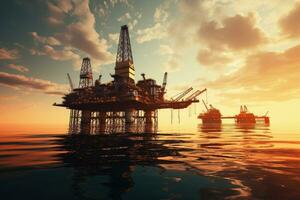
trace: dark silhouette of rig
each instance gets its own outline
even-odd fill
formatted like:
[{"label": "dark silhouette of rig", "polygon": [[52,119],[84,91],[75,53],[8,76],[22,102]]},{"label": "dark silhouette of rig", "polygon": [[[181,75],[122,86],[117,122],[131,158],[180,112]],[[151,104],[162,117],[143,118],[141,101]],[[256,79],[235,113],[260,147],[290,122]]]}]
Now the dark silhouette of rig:
[{"label": "dark silhouette of rig", "polygon": [[70,76],[68,75],[72,91],[64,96],[61,104],[54,103],[55,106],[61,106],[70,109],[69,133],[74,134],[80,133],[83,134],[118,133],[126,132],[130,133],[147,132],[153,133],[157,131],[158,124],[157,109],[182,109],[187,107],[193,103],[200,101],[196,99],[204,90],[197,90],[184,99],[184,97],[192,91],[192,87],[186,90],[177,95],[175,99],[167,100],[164,97],[166,91],[167,77],[167,73],[164,74],[163,85],[158,85],[154,79],[146,78],[145,74],[141,74],[143,79],[135,83],[135,72],[128,29],[127,24],[121,27],[115,66],[115,74],[111,75],[113,81],[106,83],[101,83],[101,75],[94,83],[90,59],[88,58],[83,58],[80,74],[79,88],[74,88]]}]

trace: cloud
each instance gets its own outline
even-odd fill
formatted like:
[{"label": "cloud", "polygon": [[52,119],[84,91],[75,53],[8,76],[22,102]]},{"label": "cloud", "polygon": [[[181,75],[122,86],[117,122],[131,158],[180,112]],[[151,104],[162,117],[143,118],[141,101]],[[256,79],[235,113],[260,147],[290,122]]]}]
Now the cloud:
[{"label": "cloud", "polygon": [[30,70],[26,67],[21,65],[12,64],[8,64],[10,65],[7,65],[7,67],[18,71],[21,72],[27,72]]},{"label": "cloud", "polygon": [[174,54],[174,50],[169,46],[167,45],[160,45],[159,49],[159,53],[162,55],[170,55]]},{"label": "cloud", "polygon": [[118,18],[117,21],[122,22],[127,21],[132,18],[129,12],[126,13]]},{"label": "cloud", "polygon": [[45,94],[54,95],[60,95],[58,96],[65,95],[67,90],[66,88],[64,91],[58,91],[60,90],[54,91],[49,90],[51,91],[44,91]]},{"label": "cloud", "polygon": [[158,52],[160,55],[167,56],[167,58],[166,62],[162,64],[163,68],[168,71],[171,72],[178,71],[182,65],[181,59],[180,61],[181,55],[177,52],[176,52],[168,45],[160,45]]},{"label": "cloud", "polygon": [[257,28],[255,24],[255,19],[253,14],[249,14],[248,16],[243,16],[238,14],[232,17],[228,17],[223,19],[221,27],[217,25],[219,24],[215,21],[211,21],[203,23],[200,27],[198,33],[198,37],[201,41],[205,43],[212,49],[218,49],[222,48],[234,50],[239,50],[251,48],[256,47],[264,43],[266,40],[265,36],[261,29]]},{"label": "cloud", "polygon": [[165,22],[169,16],[168,12],[162,7],[159,7],[155,9],[154,18],[155,21],[158,22]]},{"label": "cloud", "polygon": [[[133,18],[128,11],[127,13],[126,13],[118,18],[117,21],[126,23],[128,24],[128,28],[131,30],[132,29],[137,25],[138,21],[137,19],[133,19]],[[134,15],[138,18],[141,16],[138,14]],[[133,20],[131,21],[129,23],[129,20]]]},{"label": "cloud", "polygon": [[104,17],[108,15],[106,10],[103,8],[99,8],[99,12],[102,17]]},{"label": "cloud", "polygon": [[[198,34],[197,33],[201,25],[207,18],[212,9],[204,8],[205,1],[183,0],[182,1],[178,1],[177,6],[176,15],[171,17],[170,12],[164,12],[168,10],[162,10],[157,8],[154,14],[154,20],[156,21],[163,20],[167,21],[162,23],[165,25],[164,36],[168,37],[169,45],[174,53],[169,55],[168,61],[164,65],[166,69],[176,70],[180,70],[180,67],[185,66],[178,63],[184,63],[183,59],[185,58],[184,51],[189,54],[194,54],[194,48],[201,44],[202,48],[204,44],[199,42]],[[193,47],[193,50],[189,49]],[[168,19],[171,18],[171,20]]]},{"label": "cloud", "polygon": [[102,1],[102,5],[101,3],[97,4],[96,5],[95,11],[96,9],[98,14],[99,13],[101,17],[103,17],[107,18],[110,13],[112,9],[116,7],[116,5],[121,4],[125,4],[121,6],[123,6],[132,8],[134,7],[130,4],[129,4],[128,0],[104,0],[106,1]]},{"label": "cloud", "polygon": [[16,49],[9,50],[4,48],[0,48],[0,60],[13,60],[18,58],[19,56],[18,50]]},{"label": "cloud", "polygon": [[213,10],[214,7],[205,7],[205,2],[207,1],[189,0],[180,0],[182,1],[178,1],[177,8],[177,10],[178,14],[176,19],[171,21],[171,22],[167,30],[170,39],[174,40],[174,43],[177,48],[182,47],[180,48],[185,47],[192,42],[197,35],[197,31],[202,23],[207,20]]},{"label": "cloud", "polygon": [[169,15],[167,10],[168,10],[170,5],[169,4],[167,0],[166,3],[163,4],[157,8],[156,9],[153,18],[155,23],[151,26],[143,29],[139,29],[137,32],[137,41],[138,43],[142,43],[154,40],[155,39],[161,39],[167,36],[167,28],[169,25],[169,23],[167,22]]},{"label": "cloud", "polygon": [[[169,9],[172,2],[170,1],[166,1],[156,8],[153,16],[154,24],[151,26],[144,29],[140,29],[137,31],[137,35],[136,39],[138,43],[142,43],[147,42],[154,40],[159,40],[164,38],[168,36],[168,28],[170,25],[169,16]],[[161,55],[166,55],[168,56],[166,62],[162,64],[163,68],[168,71],[171,72],[177,71],[181,68],[182,64],[181,60],[180,59],[182,55],[181,56],[179,52],[174,52],[173,48],[171,48],[169,43],[169,45],[160,45],[158,52]]]},{"label": "cloud", "polygon": [[6,95],[0,95],[0,101],[5,100],[11,100],[16,98],[16,96]]},{"label": "cloud", "polygon": [[138,21],[139,20],[135,19],[134,20],[128,23],[128,28],[131,30],[137,25]]},{"label": "cloud", "polygon": [[35,55],[42,56],[40,55],[45,55],[47,54],[42,51],[35,48],[30,48],[29,51],[31,55]]},{"label": "cloud", "polygon": [[80,56],[74,53],[66,48],[62,50],[56,50],[52,47],[48,45],[45,45],[44,48],[44,52],[45,54],[50,56],[52,59],[57,60],[65,60],[76,59],[80,59]]},{"label": "cloud", "polygon": [[64,13],[68,13],[73,7],[72,2],[69,0],[63,0],[65,1],[60,1],[58,2],[58,6]]},{"label": "cloud", "polygon": [[233,60],[233,58],[227,54],[223,52],[220,52],[207,49],[200,49],[198,52],[197,58],[198,62],[204,65],[204,67],[205,67],[209,66],[210,68],[214,67],[217,69],[223,68],[225,66]]},{"label": "cloud", "polygon": [[49,45],[45,45],[41,48],[43,49],[33,49],[35,48],[30,49],[30,53],[33,55],[40,55],[38,56],[44,55],[44,56],[46,55],[53,59],[54,60],[63,61],[70,60],[72,61],[74,66],[75,66],[75,69],[80,69],[81,63],[81,56],[73,52],[73,50],[69,48],[65,47],[63,49],[59,50],[57,50],[53,47]]},{"label": "cloud", "polygon": [[74,47],[88,54],[92,57],[100,62],[105,63],[109,63],[113,62],[113,57],[111,53],[107,50],[108,48],[107,41],[98,34],[95,29],[95,16],[91,13],[88,0],[85,0],[81,2],[76,4],[73,13],[77,18],[78,16],[78,21],[70,24],[66,26],[66,30],[62,33],[56,35],[56,39],[66,46]]},{"label": "cloud", "polygon": [[38,42],[45,44],[54,45],[52,46],[61,45],[61,43],[55,38],[51,36],[49,37],[47,37],[39,36],[37,32],[30,32],[30,34],[33,38],[35,40]]},{"label": "cloud", "polygon": [[[48,3],[48,7],[51,15],[49,19],[55,22],[56,25],[63,25],[61,28],[62,31],[48,37],[38,35],[38,33],[34,32],[30,33],[36,42],[37,41],[44,45],[42,50],[38,51],[34,49],[30,51],[36,55],[50,55],[50,57],[56,60],[62,60],[74,59],[73,62],[78,63],[79,54],[87,54],[95,60],[92,61],[98,65],[113,63],[114,61],[113,55],[108,50],[108,45],[106,40],[101,37],[99,33],[95,29],[95,18],[90,9],[88,0],[83,0],[81,1],[66,1],[68,2],[60,1],[58,4]],[[65,19],[66,16],[70,16],[72,20],[67,22]],[[63,56],[67,56],[67,58],[63,59]],[[54,46],[58,46],[55,50]]]},{"label": "cloud", "polygon": [[[213,70],[213,74],[222,73],[226,70],[231,70],[237,61],[241,62],[250,51],[255,51],[263,48],[265,44],[268,44],[268,39],[266,34],[261,27],[261,16],[256,11],[258,10],[241,7],[245,4],[240,5],[231,0],[222,1],[200,0],[180,0],[177,5],[177,16],[173,17],[167,30],[167,35],[173,49],[187,49],[189,55],[196,55],[194,59],[208,70]],[[250,5],[254,8],[261,7],[264,3],[256,3],[245,1],[245,3]],[[187,57],[183,55],[180,57],[184,58]]]},{"label": "cloud", "polygon": [[142,43],[150,41],[156,39],[161,39],[167,36],[167,34],[164,25],[163,25],[160,23],[156,23],[156,24],[151,27],[150,27],[143,29],[139,29],[137,32],[137,41],[138,43]]},{"label": "cloud", "polygon": [[108,36],[111,41],[115,43],[118,43],[119,35],[119,33],[110,33]]},{"label": "cloud", "polygon": [[139,20],[140,19],[142,18],[142,13],[138,12],[137,11],[136,16]]},{"label": "cloud", "polygon": [[177,71],[181,68],[181,64],[180,55],[176,54],[171,54],[171,57],[170,55],[166,63],[163,64],[163,66],[168,72],[172,72]]},{"label": "cloud", "polygon": [[300,2],[296,3],[294,7],[287,15],[282,17],[279,21],[279,24],[283,33],[284,34],[288,37],[293,38],[300,38],[300,27],[299,23],[300,17]]},{"label": "cloud", "polygon": [[114,8],[118,1],[119,0],[109,0],[110,3],[113,8]]},{"label": "cloud", "polygon": [[300,98],[300,84],[299,80],[300,68],[300,62],[299,58],[300,52],[300,45],[298,45],[281,52],[259,52],[247,57],[244,65],[238,70],[228,75],[225,75],[220,77],[214,81],[209,81],[205,83],[205,86],[212,89],[216,89],[222,91],[222,97],[233,100],[236,99],[240,99],[246,101],[273,101],[288,100],[296,98]]},{"label": "cloud", "polygon": [[50,2],[46,3],[48,4],[48,10],[49,8],[50,15],[48,18],[48,22],[52,25],[56,26],[60,26],[64,25],[64,23],[63,21],[66,13],[68,13],[73,7],[72,2],[69,0],[65,0],[63,1],[58,1],[57,5],[54,4]]},{"label": "cloud", "polygon": [[55,94],[60,95],[64,94],[66,90],[66,86],[54,83],[47,80],[33,78],[24,76],[25,75],[9,74],[11,73],[0,72],[0,84],[6,86],[11,87],[15,89],[27,89],[42,92],[48,94]]}]

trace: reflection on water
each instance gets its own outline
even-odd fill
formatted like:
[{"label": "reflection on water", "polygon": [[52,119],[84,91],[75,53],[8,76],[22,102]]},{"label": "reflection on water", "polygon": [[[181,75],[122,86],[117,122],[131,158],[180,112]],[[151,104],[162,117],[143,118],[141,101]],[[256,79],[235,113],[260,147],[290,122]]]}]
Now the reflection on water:
[{"label": "reflection on water", "polygon": [[199,132],[208,133],[214,133],[221,132],[222,130],[222,124],[220,123],[206,123],[204,124],[199,124],[198,126],[198,130]]},{"label": "reflection on water", "polygon": [[[299,138],[288,140],[278,140],[277,134],[268,127],[262,124],[211,124],[207,125],[199,124],[197,133],[128,134],[87,136],[81,135],[13,135],[1,134],[0,139],[0,191],[3,199],[137,199],[222,199],[226,198],[241,199],[298,199],[300,192],[298,188],[300,181],[300,159]],[[281,133],[293,138],[288,133]],[[18,187],[18,193],[14,192]]]}]

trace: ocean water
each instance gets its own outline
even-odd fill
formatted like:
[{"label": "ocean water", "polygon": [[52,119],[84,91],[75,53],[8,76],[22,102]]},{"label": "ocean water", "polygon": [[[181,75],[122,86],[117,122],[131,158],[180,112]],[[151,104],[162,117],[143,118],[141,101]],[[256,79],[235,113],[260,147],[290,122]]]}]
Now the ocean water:
[{"label": "ocean water", "polygon": [[155,134],[125,134],[85,136],[87,135],[50,134],[38,133],[31,134],[19,132],[13,133],[0,132],[0,196],[2,200],[37,199],[85,199],[89,200],[98,199],[184,199],[188,200],[197,199],[300,199],[300,132],[277,130],[265,125],[238,125],[234,124],[212,125],[203,125],[199,124],[197,130],[186,132],[162,132]]}]

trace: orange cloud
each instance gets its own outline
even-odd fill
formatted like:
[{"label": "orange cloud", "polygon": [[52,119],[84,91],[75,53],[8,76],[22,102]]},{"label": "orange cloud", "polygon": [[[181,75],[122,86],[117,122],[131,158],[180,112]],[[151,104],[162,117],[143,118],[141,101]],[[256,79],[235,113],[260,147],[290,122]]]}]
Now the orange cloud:
[{"label": "orange cloud", "polygon": [[205,66],[216,66],[217,68],[220,67],[224,67],[224,66],[232,61],[232,58],[229,57],[225,55],[221,52],[210,50],[199,50],[197,57],[198,62],[204,65]]},{"label": "orange cloud", "polygon": [[29,89],[43,92],[47,94],[54,94],[61,95],[65,93],[65,86],[54,83],[47,80],[33,78],[24,76],[25,75],[9,74],[11,73],[0,72],[0,84],[6,86],[12,87],[16,89]]},{"label": "orange cloud", "polygon": [[6,66],[17,71],[22,72],[28,72],[29,70],[27,67],[20,65],[13,64],[10,64]]},{"label": "orange cloud", "polygon": [[300,68],[300,62],[299,58],[300,52],[300,44],[283,52],[260,52],[246,58],[246,61],[244,66],[235,72],[229,75],[219,77],[218,79],[214,81],[206,82],[205,86],[209,88],[221,90],[223,97],[234,100],[235,99],[241,99],[249,101],[254,101],[258,100],[267,101],[274,101],[295,99],[300,97],[300,84],[299,80]]},{"label": "orange cloud", "polygon": [[69,48],[61,48],[60,50],[56,50],[56,49],[49,45],[44,45],[41,50],[32,48],[32,49],[29,50],[32,55],[37,55],[41,56],[42,55],[46,55],[50,57],[54,60],[64,61],[65,60],[71,60],[76,68],[77,69],[79,68],[81,63],[81,56],[75,53]]},{"label": "orange cloud", "polygon": [[61,43],[55,38],[51,36],[49,37],[44,37],[37,34],[39,33],[35,32],[30,32],[30,34],[33,38],[35,40],[38,42],[45,44],[56,46],[54,45],[61,45]]},{"label": "orange cloud", "polygon": [[255,19],[253,14],[249,14],[248,16],[243,16],[238,14],[232,17],[228,17],[223,20],[221,26],[218,26],[217,21],[204,22],[200,27],[198,34],[200,41],[205,42],[210,48],[215,49],[223,49],[225,48],[233,50],[240,50],[248,48],[252,48],[257,46],[265,42],[266,40],[265,36],[261,29],[255,26]]},{"label": "orange cloud", "polygon": [[19,55],[17,49],[15,49],[9,50],[4,48],[0,48],[0,60],[10,60],[17,59]]},{"label": "orange cloud", "polygon": [[283,33],[284,34],[288,37],[293,38],[299,38],[300,36],[300,3],[297,3],[293,9],[285,16],[284,16],[279,20],[279,24]]},{"label": "orange cloud", "polygon": [[48,45],[45,45],[43,51],[45,54],[49,55],[52,59],[57,60],[67,60],[71,59],[80,60],[80,56],[76,54],[72,51],[65,48],[66,49],[60,50],[56,50],[52,47]]},{"label": "orange cloud", "polygon": [[0,95],[0,101],[3,100],[11,100],[16,98],[16,96],[6,95]]}]

